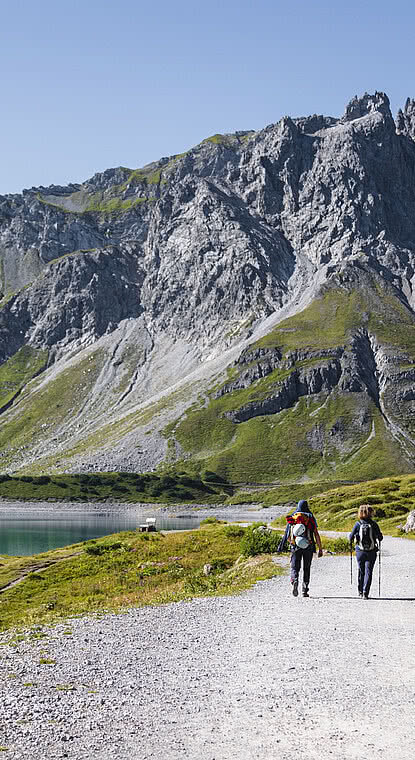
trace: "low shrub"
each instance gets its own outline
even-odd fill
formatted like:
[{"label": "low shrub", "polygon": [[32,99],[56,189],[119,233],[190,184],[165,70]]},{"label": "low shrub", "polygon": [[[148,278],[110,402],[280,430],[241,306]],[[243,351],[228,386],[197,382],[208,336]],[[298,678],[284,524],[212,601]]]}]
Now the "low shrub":
[{"label": "low shrub", "polygon": [[246,529],[244,527],[236,525],[229,525],[224,527],[224,534],[229,538],[234,538],[243,537],[245,533]]},{"label": "low shrub", "polygon": [[88,555],[98,556],[110,551],[116,551],[114,550],[124,549],[123,543],[119,542],[115,542],[111,544],[95,544],[88,546],[85,550]]},{"label": "low shrub", "polygon": [[197,478],[193,478],[187,475],[180,475],[179,478],[179,484],[183,484],[183,485],[195,488],[199,488],[203,485],[202,484],[201,480]]},{"label": "low shrub", "polygon": [[224,522],[213,516],[210,516],[201,521],[200,525],[216,525]]},{"label": "low shrub", "polygon": [[350,543],[348,539],[343,537],[333,538],[327,538],[323,536],[322,541],[324,549],[334,554],[348,554],[350,551]]},{"label": "low shrub", "polygon": [[224,484],[226,484],[226,480],[213,471],[205,470],[206,471],[202,471],[202,473],[201,477],[203,481],[208,482]]},{"label": "low shrub", "polygon": [[241,553],[245,556],[254,556],[260,554],[274,553],[277,552],[281,537],[282,536],[275,531],[267,528],[265,531],[258,530],[262,524],[258,524],[256,523],[246,529],[241,541]]},{"label": "low shrub", "polygon": [[80,473],[75,476],[78,481],[83,484],[88,484],[90,481],[90,477],[88,474],[82,473]]}]

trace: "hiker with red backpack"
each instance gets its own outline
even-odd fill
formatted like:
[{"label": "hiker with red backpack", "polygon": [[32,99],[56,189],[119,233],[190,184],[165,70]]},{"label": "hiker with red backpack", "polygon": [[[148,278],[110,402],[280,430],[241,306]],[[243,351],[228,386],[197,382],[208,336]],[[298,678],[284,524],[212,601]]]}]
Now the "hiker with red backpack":
[{"label": "hiker with red backpack", "polygon": [[309,597],[309,591],[310,571],[313,555],[316,550],[316,542],[318,547],[318,558],[323,555],[321,539],[317,527],[317,523],[315,517],[309,509],[307,500],[300,500],[294,513],[286,517],[288,523],[284,539],[288,542],[291,553],[291,576],[292,592],[293,596],[298,596],[299,576],[301,565],[303,569],[302,588],[302,597]]},{"label": "hiker with red backpack", "polygon": [[356,540],[356,556],[358,567],[358,593],[361,598],[368,599],[372,580],[373,570],[383,536],[377,523],[372,519],[373,509],[369,504],[361,504],[358,510],[358,520],[355,524],[349,536],[351,550],[354,540]]}]

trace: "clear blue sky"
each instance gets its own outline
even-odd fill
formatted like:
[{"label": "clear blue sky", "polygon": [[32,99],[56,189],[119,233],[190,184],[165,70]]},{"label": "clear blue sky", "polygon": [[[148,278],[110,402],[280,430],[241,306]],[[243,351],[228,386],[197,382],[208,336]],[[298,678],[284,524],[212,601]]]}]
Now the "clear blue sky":
[{"label": "clear blue sky", "polygon": [[20,192],[23,187],[84,181],[97,171],[120,165],[136,168],[160,157],[184,151],[213,133],[260,128],[286,115],[297,116],[315,113],[340,116],[352,95],[381,90],[389,95],[394,114],[408,96],[415,97],[414,62],[414,35],[415,7],[413,1],[331,0],[214,0],[202,3],[197,0],[119,0],[0,0],[1,136],[0,193]]}]

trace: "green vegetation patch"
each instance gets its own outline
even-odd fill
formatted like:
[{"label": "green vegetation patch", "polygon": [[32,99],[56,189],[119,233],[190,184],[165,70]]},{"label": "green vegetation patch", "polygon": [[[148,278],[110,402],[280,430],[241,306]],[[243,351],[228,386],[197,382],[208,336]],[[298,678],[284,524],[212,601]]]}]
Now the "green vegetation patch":
[{"label": "green vegetation patch", "polygon": [[[374,511],[374,517],[379,523],[384,531],[397,535],[402,535],[398,529],[398,525],[406,522],[406,515],[415,507],[415,475],[405,475],[377,479],[348,485],[343,484],[326,491],[328,483],[303,484],[291,492],[296,495],[287,513],[292,509],[297,498],[306,498],[312,511],[316,514],[320,529],[350,531],[356,521],[358,508],[362,504],[370,504]],[[272,524],[281,528],[285,523],[285,518],[279,518]],[[267,493],[267,501],[272,499],[271,493],[277,493],[279,489],[270,489]],[[284,495],[288,495],[290,489],[286,488]]]},{"label": "green vegetation patch", "polygon": [[[386,430],[380,413],[372,402],[367,402],[370,415],[374,422],[376,434],[369,440],[370,429],[365,432],[359,422],[362,403],[361,395],[336,392],[300,398],[296,405],[277,414],[259,416],[242,423],[234,423],[223,413],[240,405],[240,401],[261,393],[261,380],[256,386],[211,400],[207,407],[190,409],[184,419],[165,430],[165,434],[174,436],[186,452],[191,452],[205,467],[214,471],[231,483],[246,482],[250,483],[295,480],[300,472],[312,480],[357,480],[383,475],[385,468],[394,468],[394,472],[406,472],[407,464],[400,455],[398,446]],[[347,441],[339,440],[330,433],[341,425],[347,431]],[[315,430],[324,441],[323,451],[312,443]],[[250,500],[258,501],[258,493]]]},{"label": "green vegetation patch", "polygon": [[315,300],[303,311],[285,320],[264,337],[252,345],[252,349],[259,347],[281,347],[283,351],[302,348],[319,349],[327,349],[339,346],[346,345],[349,341],[351,333],[361,322],[366,306],[363,294],[356,289],[349,292],[339,288],[328,290]]},{"label": "green vegetation patch", "polygon": [[160,183],[161,177],[162,167],[156,168],[150,166],[147,170],[145,168],[133,170],[123,185],[119,186],[119,191],[125,191],[129,186],[144,185],[156,185]]},{"label": "green vegetation patch", "polygon": [[332,525],[337,529],[350,530],[355,523],[358,507],[363,503],[368,503],[372,505],[374,510],[374,518],[382,525],[391,528],[405,521],[407,513],[414,508],[415,498],[415,478],[412,474],[400,477],[388,477],[349,486],[344,486],[312,498],[310,504],[317,515],[322,528],[332,529]]},{"label": "green vegetation patch", "polygon": [[345,485],[344,482],[334,481],[312,481],[301,483],[295,482],[278,485],[270,487],[252,487],[250,491],[246,491],[242,488],[235,491],[233,495],[227,498],[225,503],[230,505],[243,504],[256,504],[260,503],[264,508],[277,505],[289,505],[294,507],[300,499],[305,499],[309,500],[313,496],[324,493],[329,490]]},{"label": "green vegetation patch", "polygon": [[90,198],[88,204],[84,210],[84,212],[97,212],[107,214],[122,213],[149,201],[150,199],[146,197],[136,197],[124,199],[120,198],[120,197],[104,198],[98,193]]},{"label": "green vegetation patch", "polygon": [[[404,352],[411,351],[415,357],[415,325],[413,316],[386,286],[365,274],[362,285],[357,282],[325,286],[318,297],[302,312],[281,322],[274,330],[250,347],[247,358],[259,348],[278,348],[283,358],[273,371],[244,388],[226,392],[219,398],[214,397],[215,393],[261,360],[252,360],[251,364],[236,364],[228,371],[228,377],[222,384],[211,389],[209,402],[190,407],[185,416],[166,427],[163,432],[168,439],[178,441],[184,452],[232,482],[284,481],[306,476],[311,480],[367,480],[389,474],[404,474],[408,468],[408,462],[398,441],[390,434],[376,405],[365,393],[343,392],[336,388],[328,395],[323,393],[300,397],[296,404],[275,414],[261,415],[260,403],[277,395],[291,373],[325,366],[330,359],[326,354],[338,348],[349,348],[358,328],[376,336],[382,345],[393,343],[406,361]],[[241,409],[252,409],[255,416],[243,423],[233,422],[229,415]],[[364,427],[361,422],[363,412],[368,422]]]},{"label": "green vegetation patch", "polygon": [[18,476],[0,475],[0,497],[10,500],[35,500],[44,501],[49,499],[71,501],[110,501],[135,503],[146,502],[153,503],[199,502],[210,503],[222,502],[232,490],[226,482],[220,482],[220,478],[216,476],[216,482],[204,482],[199,475],[192,476],[186,472],[175,474],[164,473],[160,474],[152,473],[142,474],[115,472],[105,473],[87,473],[58,475],[58,474],[37,476],[25,475]]},{"label": "green vegetation patch", "polygon": [[[81,409],[100,372],[105,359],[105,353],[97,351],[77,364],[66,368],[53,380],[37,388],[32,385],[28,388],[23,389],[13,410],[13,414],[7,414],[0,429],[0,447],[3,452],[3,465],[7,464],[8,458],[14,460],[15,453],[21,446],[30,447],[31,445],[38,446],[40,442],[62,423],[70,419],[75,419],[77,414]],[[38,358],[39,363],[46,360],[44,356]]]},{"label": "green vegetation patch", "polygon": [[48,360],[48,352],[28,346],[24,346],[0,367],[0,411],[17,396],[28,382],[45,368]]},{"label": "green vegetation patch", "polygon": [[363,327],[376,336],[381,343],[390,344],[410,353],[415,359],[415,323],[413,314],[379,279],[364,277],[363,284],[356,282],[346,287],[325,285],[319,296],[303,311],[285,320],[264,337],[252,345],[251,350],[260,347],[279,347],[284,354],[287,350],[306,348],[311,350],[328,349],[349,344],[351,335],[358,329]]},{"label": "green vegetation patch", "polygon": [[[249,587],[258,580],[270,578],[281,572],[268,555],[239,560],[241,539],[239,534],[235,536],[226,532],[227,526],[210,525],[196,531],[162,534],[143,534],[130,531],[83,544],[81,553],[61,561],[42,571],[41,576],[27,576],[21,583],[1,593],[0,624],[2,629],[24,626],[41,625],[74,615],[176,601],[197,596],[215,595],[235,593]],[[0,586],[3,586],[8,564],[20,563],[20,568],[31,563],[44,561],[51,554],[56,560],[56,552],[29,558],[6,558],[0,568]],[[93,546],[103,548],[93,553],[86,551]],[[67,547],[66,552],[80,550],[78,546]],[[203,567],[210,564],[210,572],[206,576]]]},{"label": "green vegetation patch", "polygon": [[223,134],[217,133],[213,135],[206,138],[202,141],[201,145],[208,143],[233,149],[238,149],[240,146],[240,144],[245,142],[251,137],[253,133],[250,133],[246,135],[228,134]]},{"label": "green vegetation patch", "polygon": [[415,323],[412,311],[400,301],[394,294],[387,291],[383,284],[379,282],[376,286],[377,301],[375,308],[371,308],[369,314],[369,330],[374,333],[380,342],[391,345],[395,348],[399,348],[403,351],[408,352],[412,360],[415,360]]}]

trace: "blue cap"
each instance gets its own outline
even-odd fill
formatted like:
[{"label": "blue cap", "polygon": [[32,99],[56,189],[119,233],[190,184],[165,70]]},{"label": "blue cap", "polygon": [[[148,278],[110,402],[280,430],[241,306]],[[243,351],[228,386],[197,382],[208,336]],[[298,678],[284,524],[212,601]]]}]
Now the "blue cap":
[{"label": "blue cap", "polygon": [[300,511],[308,511],[308,504],[307,500],[300,500],[297,505],[297,510]]}]

